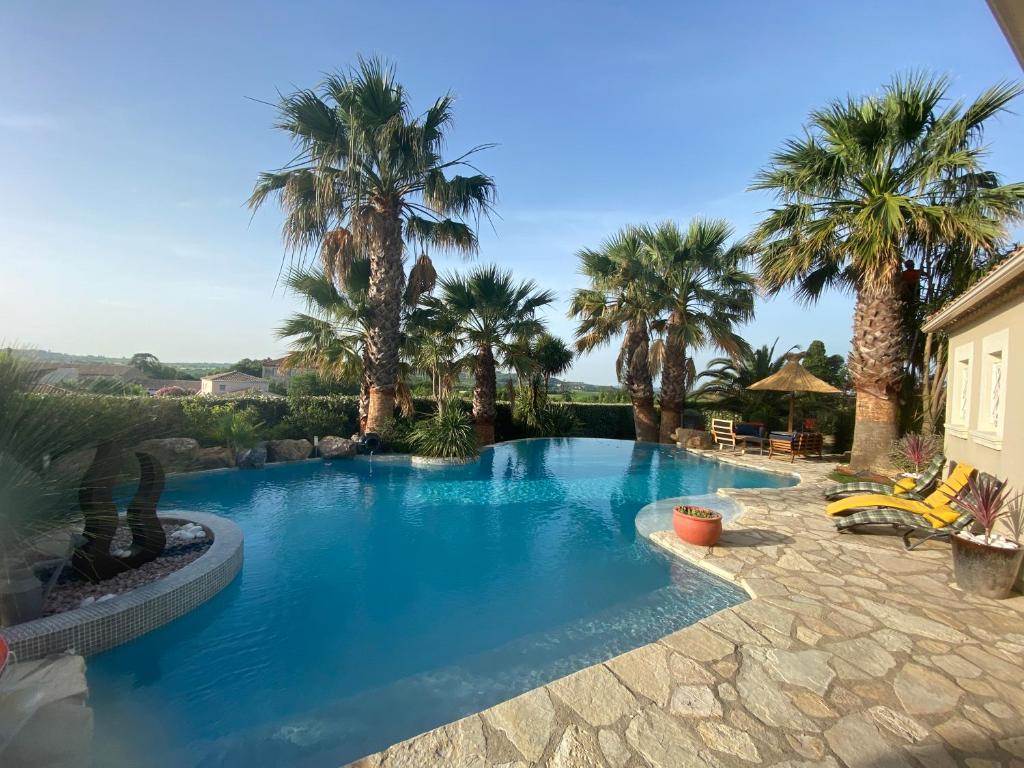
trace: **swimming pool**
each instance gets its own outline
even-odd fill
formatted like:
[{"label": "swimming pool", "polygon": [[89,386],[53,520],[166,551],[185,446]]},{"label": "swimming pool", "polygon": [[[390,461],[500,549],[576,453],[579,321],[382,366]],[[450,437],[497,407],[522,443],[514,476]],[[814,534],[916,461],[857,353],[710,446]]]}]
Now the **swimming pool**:
[{"label": "swimming pool", "polygon": [[701,494],[718,487],[783,486],[793,480],[705,460],[668,447],[609,440],[559,439],[512,442],[484,451],[478,464],[417,469],[406,462],[378,459],[272,465],[261,471],[225,471],[175,477],[169,481],[161,511],[196,509],[232,518],[245,530],[245,563],[237,581],[206,605],[155,632],[89,660],[90,699],[96,718],[97,765],[202,766],[335,766],[656,639],[745,598],[737,588],[657,552],[636,533],[634,519],[642,506],[657,498]]}]

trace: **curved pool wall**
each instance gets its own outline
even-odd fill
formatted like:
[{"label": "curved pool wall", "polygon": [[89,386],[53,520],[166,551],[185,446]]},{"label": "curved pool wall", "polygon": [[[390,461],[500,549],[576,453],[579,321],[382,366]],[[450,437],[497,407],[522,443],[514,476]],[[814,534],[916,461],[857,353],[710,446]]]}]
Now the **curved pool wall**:
[{"label": "curved pool wall", "polygon": [[739,588],[656,550],[637,533],[637,513],[654,499],[699,495],[720,487],[778,487],[794,480],[711,461],[669,447],[613,440],[559,439],[520,441],[485,450],[476,464],[417,469],[407,461],[349,460],[304,462],[245,471],[179,476],[168,481],[165,507],[203,508],[237,522],[246,537],[246,565],[239,578],[214,599],[177,621],[131,643],[90,659],[89,678],[96,725],[96,757],[104,766],[133,765],[143,750],[151,766],[217,766],[338,765],[661,637],[747,598]]}]

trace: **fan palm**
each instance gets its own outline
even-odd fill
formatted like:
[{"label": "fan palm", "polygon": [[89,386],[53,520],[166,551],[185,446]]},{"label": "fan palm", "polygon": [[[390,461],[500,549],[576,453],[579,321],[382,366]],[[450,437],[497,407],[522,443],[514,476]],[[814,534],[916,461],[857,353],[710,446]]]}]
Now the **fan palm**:
[{"label": "fan palm", "polygon": [[996,249],[1005,237],[1004,223],[1020,218],[1024,196],[1024,184],[1001,185],[996,175],[983,169],[985,148],[981,143],[984,122],[1003,111],[1022,88],[1004,84],[988,89],[974,103],[945,105],[948,79],[915,76],[894,79],[878,96],[840,100],[812,113],[803,137],[789,140],[757,177],[751,188],[772,191],[781,203],[770,211],[754,232],[762,281],[771,292],[795,285],[798,298],[814,302],[830,287],[854,289],[857,297],[849,369],[857,393],[856,422],[851,464],[854,469],[884,467],[889,447],[896,436],[897,402],[905,354],[898,277],[903,256],[921,242],[967,244],[967,251]]},{"label": "fan palm", "polygon": [[574,357],[574,352],[562,339],[545,332],[537,337],[532,343],[530,353],[544,382],[544,391],[545,397],[549,394],[551,377],[565,373],[571,367]]},{"label": "fan palm", "polygon": [[749,391],[749,386],[779,371],[786,361],[785,353],[776,355],[777,339],[771,346],[765,345],[755,349],[748,349],[733,357],[720,357],[710,360],[707,368],[696,376],[696,382],[701,384],[692,392],[692,397],[712,402],[716,407],[738,413],[747,420],[764,422],[771,425],[778,421],[785,409],[785,394],[771,391]]},{"label": "fan palm", "polygon": [[638,441],[656,442],[659,438],[654,401],[653,377],[650,356],[650,332],[660,313],[658,299],[649,289],[648,260],[644,258],[644,234],[638,227],[626,227],[604,242],[598,250],[584,249],[577,253],[581,273],[589,279],[590,287],[576,290],[571,299],[569,315],[578,319],[575,335],[577,351],[584,353],[604,345],[622,333],[622,340],[616,362],[616,375],[628,391],[632,402],[636,437]]},{"label": "fan palm", "polygon": [[[260,175],[248,203],[255,210],[272,197],[278,198],[285,212],[283,231],[286,248],[296,255],[318,247],[327,276],[336,278],[364,257],[369,262],[366,357],[370,380],[370,398],[366,429],[379,432],[393,413],[399,376],[401,333],[401,308],[406,279],[402,260],[406,241],[471,253],[478,247],[475,231],[466,221],[488,213],[496,196],[493,180],[475,169],[468,160],[481,146],[446,162],[442,156],[445,133],[452,123],[453,95],[443,96],[421,115],[413,118],[406,90],[396,81],[394,69],[377,59],[361,60],[351,72],[328,75],[317,91],[301,90],[281,98],[277,127],[292,136],[298,154],[282,169]],[[422,291],[423,273],[434,271],[421,256],[409,280],[412,301]],[[466,176],[454,172],[468,168]]]},{"label": "fan palm", "polygon": [[545,331],[544,323],[537,317],[537,311],[554,300],[553,292],[540,290],[533,281],[515,282],[510,272],[501,271],[496,266],[486,266],[474,270],[467,275],[451,274],[439,280],[439,295],[427,297],[423,303],[436,313],[449,315],[457,329],[459,340],[466,350],[468,365],[473,368],[475,376],[473,412],[480,445],[494,443],[494,425],[496,413],[496,354],[504,360],[516,343]]},{"label": "fan palm", "polygon": [[754,276],[741,267],[749,253],[745,244],[726,245],[732,234],[731,226],[723,220],[694,218],[684,233],[675,223],[666,222],[653,229],[643,229],[643,256],[649,263],[647,274],[651,295],[660,301],[661,312],[652,329],[659,335],[651,349],[655,372],[661,370],[661,442],[675,443],[674,433],[679,426],[686,392],[694,379],[693,363],[687,356],[692,350],[712,345],[728,355],[736,356],[748,350],[747,344],[735,331],[736,326],[752,317]]}]

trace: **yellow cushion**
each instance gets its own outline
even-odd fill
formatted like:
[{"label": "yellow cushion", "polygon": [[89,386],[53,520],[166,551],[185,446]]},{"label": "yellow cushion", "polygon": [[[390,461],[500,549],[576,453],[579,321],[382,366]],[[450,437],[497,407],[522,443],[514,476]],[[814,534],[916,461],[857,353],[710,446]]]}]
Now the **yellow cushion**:
[{"label": "yellow cushion", "polygon": [[946,505],[950,500],[954,498],[967,486],[969,478],[974,471],[974,467],[964,464],[959,464],[945,481],[941,483],[935,491],[924,500],[928,506],[937,507]]},{"label": "yellow cushion", "polygon": [[921,501],[900,496],[894,496],[883,494],[866,494],[864,495],[853,496],[830,503],[826,508],[826,513],[832,516],[844,515],[859,509],[874,507],[891,507],[918,514],[924,514],[931,509]]},{"label": "yellow cushion", "polygon": [[917,483],[916,479],[908,477],[904,477],[897,481],[894,486],[893,491],[893,495],[900,495],[912,490],[916,487]]},{"label": "yellow cushion", "polygon": [[922,516],[935,528],[941,528],[951,524],[957,520],[961,515],[949,506],[936,507]]}]

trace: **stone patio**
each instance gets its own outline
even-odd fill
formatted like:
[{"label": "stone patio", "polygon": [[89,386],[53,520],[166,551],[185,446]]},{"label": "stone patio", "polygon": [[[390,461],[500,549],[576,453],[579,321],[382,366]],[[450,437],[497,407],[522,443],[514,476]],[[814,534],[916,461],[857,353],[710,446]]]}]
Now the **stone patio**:
[{"label": "stone patio", "polygon": [[724,491],[745,510],[712,551],[686,546],[669,531],[653,533],[652,540],[676,555],[743,586],[753,598],[644,647],[556,681],[487,710],[400,743],[352,764],[358,768],[528,766],[600,766],[609,768],[761,765],[782,768],[1005,766],[1024,768],[1024,596],[998,602],[965,594],[954,587],[948,543],[932,542],[906,553],[898,535],[839,535],[823,511],[821,488],[835,462],[798,460],[795,465],[750,454],[714,458],[801,475],[801,484],[788,489]]}]

